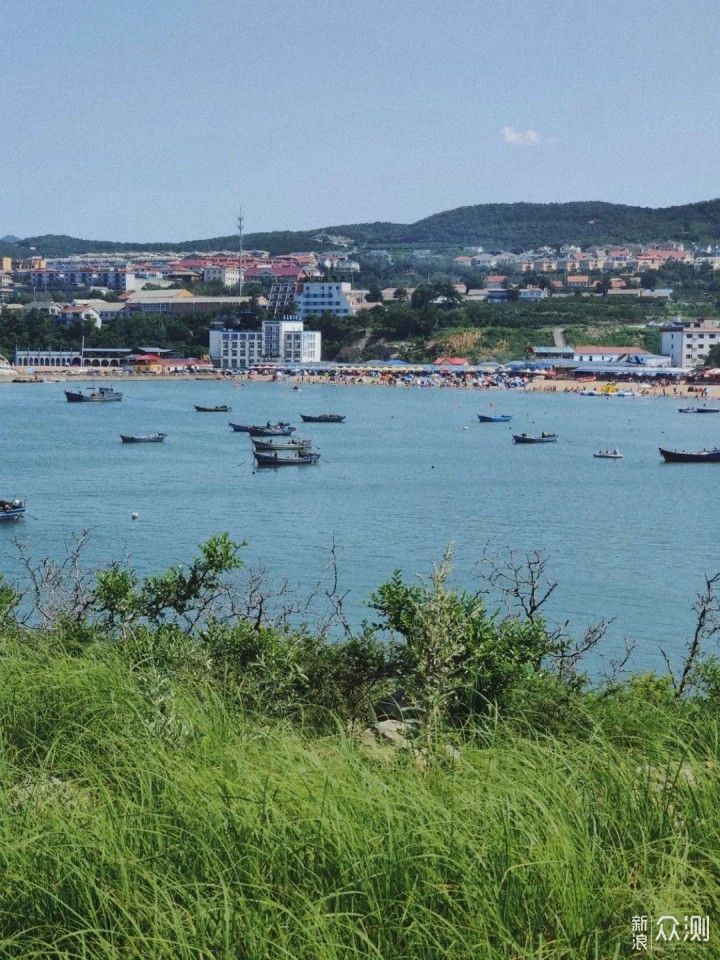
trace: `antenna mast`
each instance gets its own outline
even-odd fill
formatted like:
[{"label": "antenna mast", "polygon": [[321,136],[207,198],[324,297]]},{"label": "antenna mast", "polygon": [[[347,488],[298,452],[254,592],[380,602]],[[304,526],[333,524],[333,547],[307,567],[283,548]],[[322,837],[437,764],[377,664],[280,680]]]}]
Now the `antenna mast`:
[{"label": "antenna mast", "polygon": [[243,221],[242,208],[240,208],[237,223],[239,239],[239,273],[238,296],[242,296],[242,291],[244,279],[243,250]]}]

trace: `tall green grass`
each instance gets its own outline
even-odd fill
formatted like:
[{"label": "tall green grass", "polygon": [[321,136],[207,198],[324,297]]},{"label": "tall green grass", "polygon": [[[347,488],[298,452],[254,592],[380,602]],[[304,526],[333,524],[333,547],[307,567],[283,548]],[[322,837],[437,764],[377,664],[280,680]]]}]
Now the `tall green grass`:
[{"label": "tall green grass", "polygon": [[324,737],[238,714],[212,688],[132,670],[109,650],[71,657],[6,643],[0,652],[0,957],[75,958],[346,960],[355,957],[397,960],[623,957],[630,953],[633,914],[698,913],[720,918],[720,839],[717,730],[711,717],[683,721],[659,708],[634,721],[632,736],[618,735],[618,719],[600,712],[587,718],[581,735],[563,738],[521,732],[523,726],[490,720],[475,733],[454,741],[457,756],[438,743],[437,753],[371,749],[339,730]]}]

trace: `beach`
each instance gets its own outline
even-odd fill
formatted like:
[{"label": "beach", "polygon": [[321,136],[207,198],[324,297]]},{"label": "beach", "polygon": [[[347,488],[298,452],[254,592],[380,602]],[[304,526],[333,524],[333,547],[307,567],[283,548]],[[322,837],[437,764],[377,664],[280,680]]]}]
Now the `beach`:
[{"label": "beach", "polygon": [[[80,380],[116,380],[125,382],[140,381],[160,382],[197,380],[227,383],[237,386],[247,382],[254,383],[275,382],[300,386],[304,383],[341,386],[378,386],[398,388],[434,388],[500,392],[510,389],[521,389],[527,392],[558,393],[579,393],[589,389],[612,395],[615,390],[629,390],[643,397],[674,397],[692,399],[718,399],[720,395],[720,384],[704,384],[634,381],[615,381],[608,379],[597,379],[591,382],[564,378],[515,378],[512,383],[491,383],[484,377],[471,377],[455,371],[408,379],[393,371],[380,374],[358,373],[345,371],[283,375],[264,373],[237,373],[230,375],[219,373],[172,373],[126,372],[111,368],[57,369],[48,370],[46,375],[38,375],[37,371],[25,372],[20,367],[17,374],[25,382],[47,382],[70,383]],[[1,382],[8,383],[19,381],[6,378]]]}]

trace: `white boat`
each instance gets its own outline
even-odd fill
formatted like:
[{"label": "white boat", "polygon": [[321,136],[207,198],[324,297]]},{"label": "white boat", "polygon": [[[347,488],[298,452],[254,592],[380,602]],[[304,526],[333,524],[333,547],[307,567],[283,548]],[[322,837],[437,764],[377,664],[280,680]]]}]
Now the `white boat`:
[{"label": "white boat", "polygon": [[594,453],[593,455],[595,458],[608,459],[622,459],[623,455],[618,449],[613,449],[611,450],[601,450]]}]

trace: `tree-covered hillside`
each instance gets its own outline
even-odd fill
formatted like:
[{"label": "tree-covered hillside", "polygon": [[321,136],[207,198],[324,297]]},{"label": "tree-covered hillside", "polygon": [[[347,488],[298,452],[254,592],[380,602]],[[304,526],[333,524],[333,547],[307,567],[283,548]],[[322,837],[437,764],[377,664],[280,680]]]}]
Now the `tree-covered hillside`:
[{"label": "tree-covered hillside", "polygon": [[[478,244],[490,249],[531,249],[541,245],[558,246],[567,243],[582,245],[617,243],[660,243],[671,240],[694,244],[720,243],[720,198],[686,205],[656,209],[599,202],[486,204],[462,207],[436,214],[411,224],[381,222],[323,227],[308,231],[278,231],[245,235],[245,249],[266,249],[272,254],[294,250],[324,249],[332,243],[320,234],[347,236],[360,246],[387,246],[407,244]],[[133,243],[82,240],[64,236],[47,235],[27,238],[10,247],[16,256],[24,256],[32,251],[51,256],[64,256],[105,251],[127,252],[237,250],[239,241],[236,234],[228,236],[179,242]]]}]

